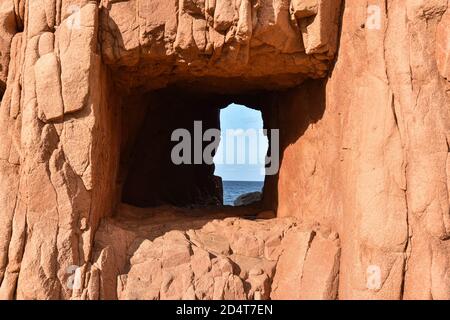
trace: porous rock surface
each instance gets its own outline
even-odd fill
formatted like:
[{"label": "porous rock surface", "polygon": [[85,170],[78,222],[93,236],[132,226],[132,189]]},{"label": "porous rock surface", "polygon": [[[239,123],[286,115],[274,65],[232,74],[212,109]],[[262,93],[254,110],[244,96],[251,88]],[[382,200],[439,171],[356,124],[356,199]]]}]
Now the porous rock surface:
[{"label": "porous rock surface", "polygon": [[[450,299],[450,166],[449,162],[450,98],[450,0],[161,0],[0,0],[0,285],[0,299],[217,299]],[[281,161],[279,174],[266,179],[262,207],[251,213],[198,210],[161,208],[155,213],[120,206],[123,180],[129,170],[127,155],[139,134],[143,101],[156,104],[147,111],[163,117],[165,108],[144,94],[167,87],[174,88],[181,101],[187,92],[203,97],[212,93],[229,94],[224,101],[243,101],[262,110],[266,127],[281,129],[280,142]],[[379,271],[379,283],[369,283],[372,269]],[[183,180],[193,184],[204,177],[194,175]],[[71,281],[75,265],[76,287]],[[176,119],[177,112],[164,115]]]}]

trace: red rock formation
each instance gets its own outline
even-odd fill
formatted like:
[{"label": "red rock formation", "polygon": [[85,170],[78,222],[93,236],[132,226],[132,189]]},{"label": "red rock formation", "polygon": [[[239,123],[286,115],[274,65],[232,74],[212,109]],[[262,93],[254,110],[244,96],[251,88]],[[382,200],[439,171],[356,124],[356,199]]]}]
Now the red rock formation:
[{"label": "red rock formation", "polygon": [[[0,90],[3,94],[0,109],[0,299],[374,299],[450,299],[450,212],[449,195],[450,17],[450,0],[352,0],[342,1],[312,0],[150,0],[146,1],[32,0],[0,0]],[[170,143],[163,140],[169,126],[186,126],[198,117],[211,127],[217,127],[218,110],[234,101],[262,110],[265,128],[280,128],[281,167],[278,176],[267,177],[262,205],[244,208],[186,209],[167,207],[140,209],[121,204],[122,198],[135,205],[178,204],[204,204],[218,196],[211,166],[177,172],[164,158]],[[184,179],[171,184],[163,179],[176,176]],[[144,138],[156,128],[162,134]],[[159,153],[147,153],[159,146]]]}]

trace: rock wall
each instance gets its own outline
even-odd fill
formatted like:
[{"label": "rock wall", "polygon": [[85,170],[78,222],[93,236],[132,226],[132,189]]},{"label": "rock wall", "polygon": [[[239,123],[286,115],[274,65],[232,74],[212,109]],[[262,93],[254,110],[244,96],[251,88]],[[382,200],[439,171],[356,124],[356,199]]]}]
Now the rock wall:
[{"label": "rock wall", "polygon": [[[448,77],[449,1],[372,1],[346,0],[344,9],[337,61],[328,79],[321,83],[316,82],[305,84],[277,100],[281,128],[300,120],[302,124],[296,134],[282,138],[289,145],[284,154],[278,181],[278,216],[295,216],[324,223],[338,231],[341,237],[342,251],[339,279],[339,299],[450,299],[450,236],[448,147],[450,95]],[[373,266],[381,271],[382,286],[376,290],[368,290],[367,283]]]},{"label": "rock wall", "polygon": [[[395,299],[450,299],[449,141],[450,71],[450,2],[446,0],[348,0],[344,1],[264,0],[153,0],[143,1],[35,0],[0,0],[0,90],[3,94],[0,109],[0,299],[196,298]],[[263,221],[273,213],[243,212],[182,212],[192,217],[188,224],[173,207],[165,210],[162,218],[152,212],[118,209],[125,175],[123,163],[138,126],[125,122],[128,116],[139,118],[142,114],[125,115],[134,98],[167,86],[176,86],[180,95],[192,90],[199,96],[220,92],[239,98],[250,92],[259,96],[266,126],[281,128],[282,161],[279,175],[266,181],[265,204],[276,211],[277,219]],[[380,274],[379,283],[370,283],[373,270]],[[218,220],[208,225],[207,214],[216,215]]]},{"label": "rock wall", "polygon": [[24,31],[15,33],[11,43],[7,85],[1,104],[0,201],[1,222],[0,231],[0,297],[4,299],[47,299],[70,298],[73,292],[67,285],[67,270],[71,265],[84,266],[90,258],[92,241],[100,218],[112,210],[112,200],[115,192],[114,184],[118,158],[118,132],[113,129],[119,118],[112,94],[109,90],[108,71],[102,66],[97,45],[98,23],[98,6],[94,3],[89,3],[82,7],[79,13],[79,26],[73,29],[71,18],[63,15],[57,6],[45,1],[2,1],[2,8],[10,4],[24,23]]}]

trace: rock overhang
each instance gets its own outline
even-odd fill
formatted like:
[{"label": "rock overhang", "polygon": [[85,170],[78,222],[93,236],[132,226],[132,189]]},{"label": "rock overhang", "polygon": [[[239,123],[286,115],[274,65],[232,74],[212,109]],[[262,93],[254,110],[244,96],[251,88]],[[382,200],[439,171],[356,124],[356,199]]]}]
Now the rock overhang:
[{"label": "rock overhang", "polygon": [[236,93],[251,90],[267,89],[274,90],[295,87],[308,78],[321,78],[326,76],[336,52],[341,1],[307,0],[277,0],[273,1],[257,0],[161,0],[141,1],[131,0],[127,1],[106,1],[100,13],[100,40],[103,60],[112,70],[117,86],[123,89],[155,90],[174,84],[210,91]]}]

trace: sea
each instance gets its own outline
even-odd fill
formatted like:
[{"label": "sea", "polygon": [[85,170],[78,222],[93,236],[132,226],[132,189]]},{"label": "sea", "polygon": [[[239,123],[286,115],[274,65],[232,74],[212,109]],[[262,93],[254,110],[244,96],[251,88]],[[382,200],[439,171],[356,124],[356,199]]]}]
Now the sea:
[{"label": "sea", "polygon": [[224,205],[233,205],[235,200],[240,196],[247,193],[256,192],[262,192],[263,187],[264,183],[263,181],[223,181]]}]

